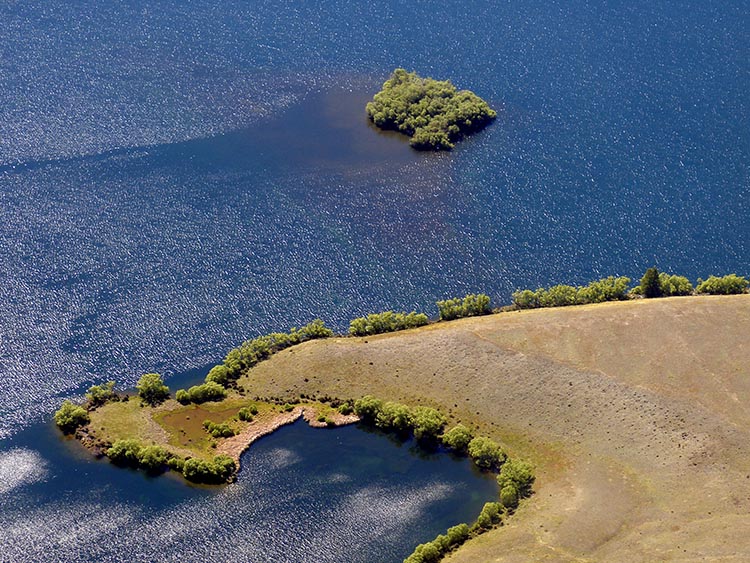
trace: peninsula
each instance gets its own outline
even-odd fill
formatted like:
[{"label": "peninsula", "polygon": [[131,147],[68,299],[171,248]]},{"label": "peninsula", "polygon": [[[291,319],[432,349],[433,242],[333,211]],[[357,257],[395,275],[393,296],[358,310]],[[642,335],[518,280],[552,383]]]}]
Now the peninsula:
[{"label": "peninsula", "polygon": [[396,130],[411,137],[410,145],[417,150],[451,150],[459,139],[481,130],[496,118],[496,113],[485,101],[469,90],[459,90],[449,81],[441,81],[421,77],[400,67],[394,71],[383,87],[366,106],[367,115],[376,126],[382,129]]},{"label": "peninsula", "polygon": [[[108,399],[102,406],[86,409],[71,404],[67,414],[78,408],[77,435],[84,441],[100,436],[163,443],[182,458],[237,460],[244,444],[263,431],[267,420],[284,421],[303,416],[322,426],[348,422],[358,417],[418,434],[418,411],[423,425],[447,444],[467,445],[461,426],[486,445],[470,456],[503,467],[505,454],[530,461],[498,479],[516,490],[479,514],[489,525],[480,536],[455,548],[468,538],[467,528],[453,529],[416,549],[409,562],[434,561],[435,549],[451,563],[513,562],[522,559],[571,563],[582,560],[631,561],[720,559],[741,562],[750,557],[750,535],[739,533],[750,519],[750,390],[747,385],[750,350],[745,341],[750,319],[748,280],[734,275],[699,280],[695,288],[687,279],[649,269],[635,288],[628,290],[628,278],[606,278],[581,287],[563,285],[515,292],[514,305],[492,315],[489,297],[480,294],[437,302],[441,321],[426,323],[422,314],[387,312],[353,320],[349,336],[331,335],[319,320],[299,330],[252,339],[233,351],[205,378],[225,390],[225,399],[195,403],[210,395],[192,388],[155,406],[141,406],[143,394],[125,401]],[[519,505],[508,525],[498,529],[504,511],[519,501],[534,477],[526,469],[535,467],[535,496]],[[160,381],[151,377],[139,391],[160,393]],[[105,385],[88,398],[96,402],[109,393]],[[222,461],[213,470],[219,472],[230,463]],[[476,537],[477,522],[468,531]]]}]

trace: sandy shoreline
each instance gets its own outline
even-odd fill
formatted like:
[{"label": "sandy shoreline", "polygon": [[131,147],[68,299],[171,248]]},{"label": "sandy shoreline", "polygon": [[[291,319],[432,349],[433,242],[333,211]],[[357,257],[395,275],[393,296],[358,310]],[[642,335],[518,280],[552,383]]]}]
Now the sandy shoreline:
[{"label": "sandy shoreline", "polygon": [[[317,421],[317,409],[297,405],[292,411],[280,413],[267,419],[254,421],[242,432],[221,442],[216,449],[216,454],[223,454],[232,458],[240,469],[240,455],[245,451],[257,440],[272,433],[283,426],[293,423],[302,418],[311,426],[317,428],[325,428],[329,426],[326,422]],[[341,426],[358,422],[360,418],[355,415],[343,415],[339,413],[332,413],[328,418],[333,422],[333,426]]]}]

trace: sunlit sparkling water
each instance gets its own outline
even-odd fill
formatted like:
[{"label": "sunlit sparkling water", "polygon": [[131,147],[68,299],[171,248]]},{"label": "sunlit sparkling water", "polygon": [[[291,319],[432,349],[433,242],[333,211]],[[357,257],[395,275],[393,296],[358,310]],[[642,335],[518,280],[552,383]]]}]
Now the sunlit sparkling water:
[{"label": "sunlit sparkling water", "polygon": [[[301,421],[257,442],[242,458],[243,467],[236,483],[222,488],[194,488],[170,476],[154,478],[89,459],[73,443],[60,441],[49,426],[35,429],[48,460],[31,450],[12,450],[0,460],[1,492],[14,492],[0,496],[0,527],[3,531],[1,561],[39,563],[58,561],[290,562],[309,561],[342,562],[397,561],[403,559],[420,540],[430,538],[450,526],[474,518],[485,501],[497,498],[497,486],[492,477],[478,474],[466,459],[454,459],[446,454],[424,454],[410,442],[402,443],[352,427],[314,430]],[[19,462],[21,472],[9,486],[5,484],[6,463]],[[55,466],[44,484],[36,483],[41,477],[27,468],[44,473],[44,464]],[[21,439],[31,439],[33,434],[27,432]]]},{"label": "sunlit sparkling water", "polygon": [[[481,289],[503,304],[514,288],[561,282],[579,283],[608,274],[640,275],[650,264],[695,278],[713,273],[750,273],[748,93],[750,89],[748,7],[741,2],[689,2],[678,7],[647,2],[525,1],[510,3],[352,2],[199,2],[183,3],[17,2],[0,5],[0,326],[0,452],[45,457],[45,452],[19,444],[14,434],[48,416],[61,399],[110,378],[131,386],[142,371],[160,370],[169,376],[218,361],[228,349],[246,337],[294,326],[320,316],[342,331],[353,316],[388,308],[434,310],[434,300]],[[472,88],[500,111],[496,123],[448,155],[416,154],[400,139],[377,133],[366,122],[360,107],[396,65]],[[56,469],[47,464],[44,475],[31,472],[14,482],[12,496],[33,481],[42,499]],[[127,508],[104,505],[130,523],[143,519],[138,501]],[[72,533],[92,538],[106,529],[103,519]],[[137,536],[135,525],[123,524],[123,536]]]}]

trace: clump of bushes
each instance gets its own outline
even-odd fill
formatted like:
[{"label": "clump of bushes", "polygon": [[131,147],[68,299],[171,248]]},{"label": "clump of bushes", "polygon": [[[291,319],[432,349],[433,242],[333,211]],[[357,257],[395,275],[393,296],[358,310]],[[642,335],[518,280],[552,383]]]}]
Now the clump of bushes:
[{"label": "clump of bushes", "polygon": [[348,400],[342,403],[336,407],[339,413],[346,416],[351,414],[354,410],[354,403]]},{"label": "clump of bushes", "polygon": [[471,527],[464,523],[449,528],[446,533],[438,535],[433,541],[421,544],[416,547],[413,553],[406,558],[403,563],[436,563],[443,559],[446,555],[455,550],[472,537],[483,533],[502,523],[503,504],[495,502],[488,502],[484,506],[477,519]]},{"label": "clump of bushes", "polygon": [[210,420],[205,420],[203,423],[203,427],[212,437],[217,438],[226,438],[234,436],[235,432],[226,422],[222,423],[215,423]]},{"label": "clump of bushes", "polygon": [[693,294],[693,286],[685,276],[671,275],[663,272],[659,272],[656,267],[648,268],[641,279],[640,284],[632,289],[630,293],[634,295],[642,295],[647,298],[665,297],[674,296],[683,296]]},{"label": "clump of bushes", "polygon": [[439,81],[428,78],[422,78],[399,67],[393,72],[382,88],[366,106],[367,114],[374,124],[383,129],[393,129],[412,137],[410,144],[414,148],[420,150],[451,150],[458,139],[483,128],[496,117],[496,112],[483,100],[470,91],[466,90],[457,91],[456,87],[449,81]]},{"label": "clump of bushes", "polygon": [[503,505],[498,502],[487,502],[484,506],[472,528],[473,531],[481,533],[491,529],[500,523],[502,519]]},{"label": "clump of bushes", "polygon": [[94,409],[111,401],[116,400],[119,398],[117,394],[114,390],[115,385],[115,381],[108,381],[107,383],[100,385],[95,385],[91,386],[85,396],[86,396],[87,401],[90,408]]},{"label": "clump of bushes", "polygon": [[161,375],[154,373],[148,373],[141,376],[136,386],[139,396],[144,403],[153,406],[157,405],[169,398],[169,389],[164,383]]},{"label": "clump of bushes", "polygon": [[195,483],[216,484],[224,483],[230,480],[236,470],[236,464],[231,458],[223,454],[215,456],[211,461],[194,458],[185,459],[182,465],[182,474],[188,480]]},{"label": "clump of bushes", "polygon": [[511,459],[506,461],[503,465],[498,475],[497,480],[500,490],[500,496],[502,504],[509,509],[515,509],[520,499],[529,497],[532,492],[532,486],[535,479],[532,466],[528,463],[520,460],[515,460]]},{"label": "clump of bushes", "polygon": [[239,420],[244,421],[251,422],[256,414],[257,416],[258,410],[255,405],[249,405],[251,406],[241,408],[238,413]]},{"label": "clump of bushes", "polygon": [[182,389],[178,390],[175,396],[176,400],[182,404],[195,403],[201,403],[213,401],[220,401],[227,397],[227,393],[226,389],[216,382],[210,381],[203,384],[190,387],[187,391]]},{"label": "clump of bushes", "polygon": [[205,381],[216,383],[224,387],[231,386],[243,372],[274,353],[299,343],[309,340],[332,337],[334,333],[319,318],[300,328],[292,328],[289,333],[276,332],[245,341],[242,345],[228,352],[222,364],[211,369],[206,377]]},{"label": "clump of bushes", "polygon": [[75,432],[77,428],[87,425],[90,421],[89,415],[86,409],[68,400],[64,400],[60,408],[54,413],[54,420],[57,426],[66,434],[71,434]]},{"label": "clump of bushes", "polygon": [[406,405],[395,402],[384,402],[371,396],[366,396],[354,402],[353,411],[359,416],[363,423],[374,426],[384,431],[397,433],[403,436],[413,435],[417,440],[424,444],[437,444],[446,422],[444,415],[435,409],[422,406],[411,408]]},{"label": "clump of bushes", "polygon": [[164,470],[168,466],[168,462],[172,455],[160,446],[153,445],[149,446],[144,446],[136,440],[129,439],[115,441],[110,448],[105,452],[108,458],[117,465],[134,467],[143,469],[150,473],[158,473]]},{"label": "clump of bushes", "polygon": [[439,312],[439,316],[440,320],[448,321],[459,318],[483,315],[491,313],[490,302],[490,297],[485,294],[470,294],[462,298],[455,298],[436,302]]},{"label": "clump of bushes", "polygon": [[628,287],[630,283],[630,278],[609,276],[582,286],[577,287],[563,284],[552,286],[548,288],[539,288],[534,291],[527,289],[512,293],[513,304],[520,309],[567,306],[610,301],[624,300],[628,298]]},{"label": "clump of bushes", "polygon": [[735,274],[730,274],[722,277],[712,276],[705,280],[699,279],[698,284],[695,291],[700,294],[724,295],[735,294],[741,294],[747,292],[750,282],[744,277],[738,276]]},{"label": "clump of bushes", "polygon": [[136,440],[129,439],[115,441],[105,453],[112,463],[123,466],[143,469],[152,474],[161,472],[168,468],[181,473],[187,480],[198,483],[215,484],[225,483],[233,476],[236,470],[236,463],[226,455],[219,455],[211,460],[205,460],[193,458],[184,459],[171,453],[158,445],[145,446]]},{"label": "clump of bushes", "polygon": [[474,437],[470,429],[462,424],[458,424],[443,434],[441,440],[444,446],[460,454],[467,453],[468,446]]},{"label": "clump of bushes", "polygon": [[479,436],[472,439],[467,446],[467,451],[469,456],[479,468],[486,470],[494,470],[499,468],[505,461],[507,457],[498,444],[488,437]]},{"label": "clump of bushes", "polygon": [[375,313],[353,319],[350,323],[349,333],[354,336],[365,336],[397,331],[423,326],[429,323],[428,317],[423,313],[410,312],[412,313],[388,311],[379,313]]}]

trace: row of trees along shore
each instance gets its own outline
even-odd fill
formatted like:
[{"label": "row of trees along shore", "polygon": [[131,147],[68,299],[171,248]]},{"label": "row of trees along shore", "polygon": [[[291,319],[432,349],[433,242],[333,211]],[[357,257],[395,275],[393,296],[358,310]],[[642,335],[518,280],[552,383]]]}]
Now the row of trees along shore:
[{"label": "row of trees along shore", "polygon": [[516,509],[521,499],[529,497],[532,493],[532,486],[535,479],[532,466],[525,461],[510,459],[498,443],[486,436],[477,436],[466,426],[459,423],[446,431],[447,419],[441,412],[431,407],[421,406],[412,407],[396,402],[386,401],[370,396],[366,396],[354,402],[353,409],[364,424],[398,436],[404,439],[414,437],[420,447],[431,450],[441,447],[457,455],[469,457],[480,470],[495,473],[499,489],[499,500],[486,503],[476,520],[471,525],[464,523],[452,527],[431,541],[418,545],[412,554],[405,559],[403,563],[431,563],[439,561],[446,555],[459,547],[469,539],[500,525],[504,517]]},{"label": "row of trees along shore", "polygon": [[[703,294],[722,295],[747,293],[750,283],[745,277],[732,274],[699,279],[694,287],[686,277],[659,272],[656,268],[648,268],[637,286],[630,288],[630,278],[609,276],[583,286],[558,285],[534,290],[527,289],[514,292],[512,305],[492,310],[490,297],[485,294],[469,294],[462,298],[455,298],[437,301],[439,322],[512,310],[573,305],[631,299]],[[277,332],[251,339],[228,352],[223,362],[210,370],[203,384],[176,391],[175,398],[182,404],[222,401],[240,376],[259,362],[286,348],[309,340],[333,337],[334,333],[322,320],[317,319],[300,328],[293,328],[287,333]],[[164,459],[163,465],[179,470],[187,477],[204,482],[214,482],[227,474],[228,461],[223,459],[213,465],[180,459],[165,452],[157,454],[150,450],[127,456],[120,455],[120,450],[134,451],[131,443],[128,448],[121,446],[112,450],[113,461],[133,464],[142,458],[138,465],[151,470],[156,460]],[[114,381],[92,386],[87,393],[85,404],[79,405],[66,399],[54,416],[55,423],[63,432],[71,434],[90,423],[89,412],[110,401],[130,399],[128,395],[118,395],[114,390]],[[425,326],[430,320],[425,313],[386,311],[352,319],[348,333],[352,336],[366,336]],[[169,398],[170,392],[161,375],[149,372],[141,377],[136,386],[142,404],[156,406]]]}]

